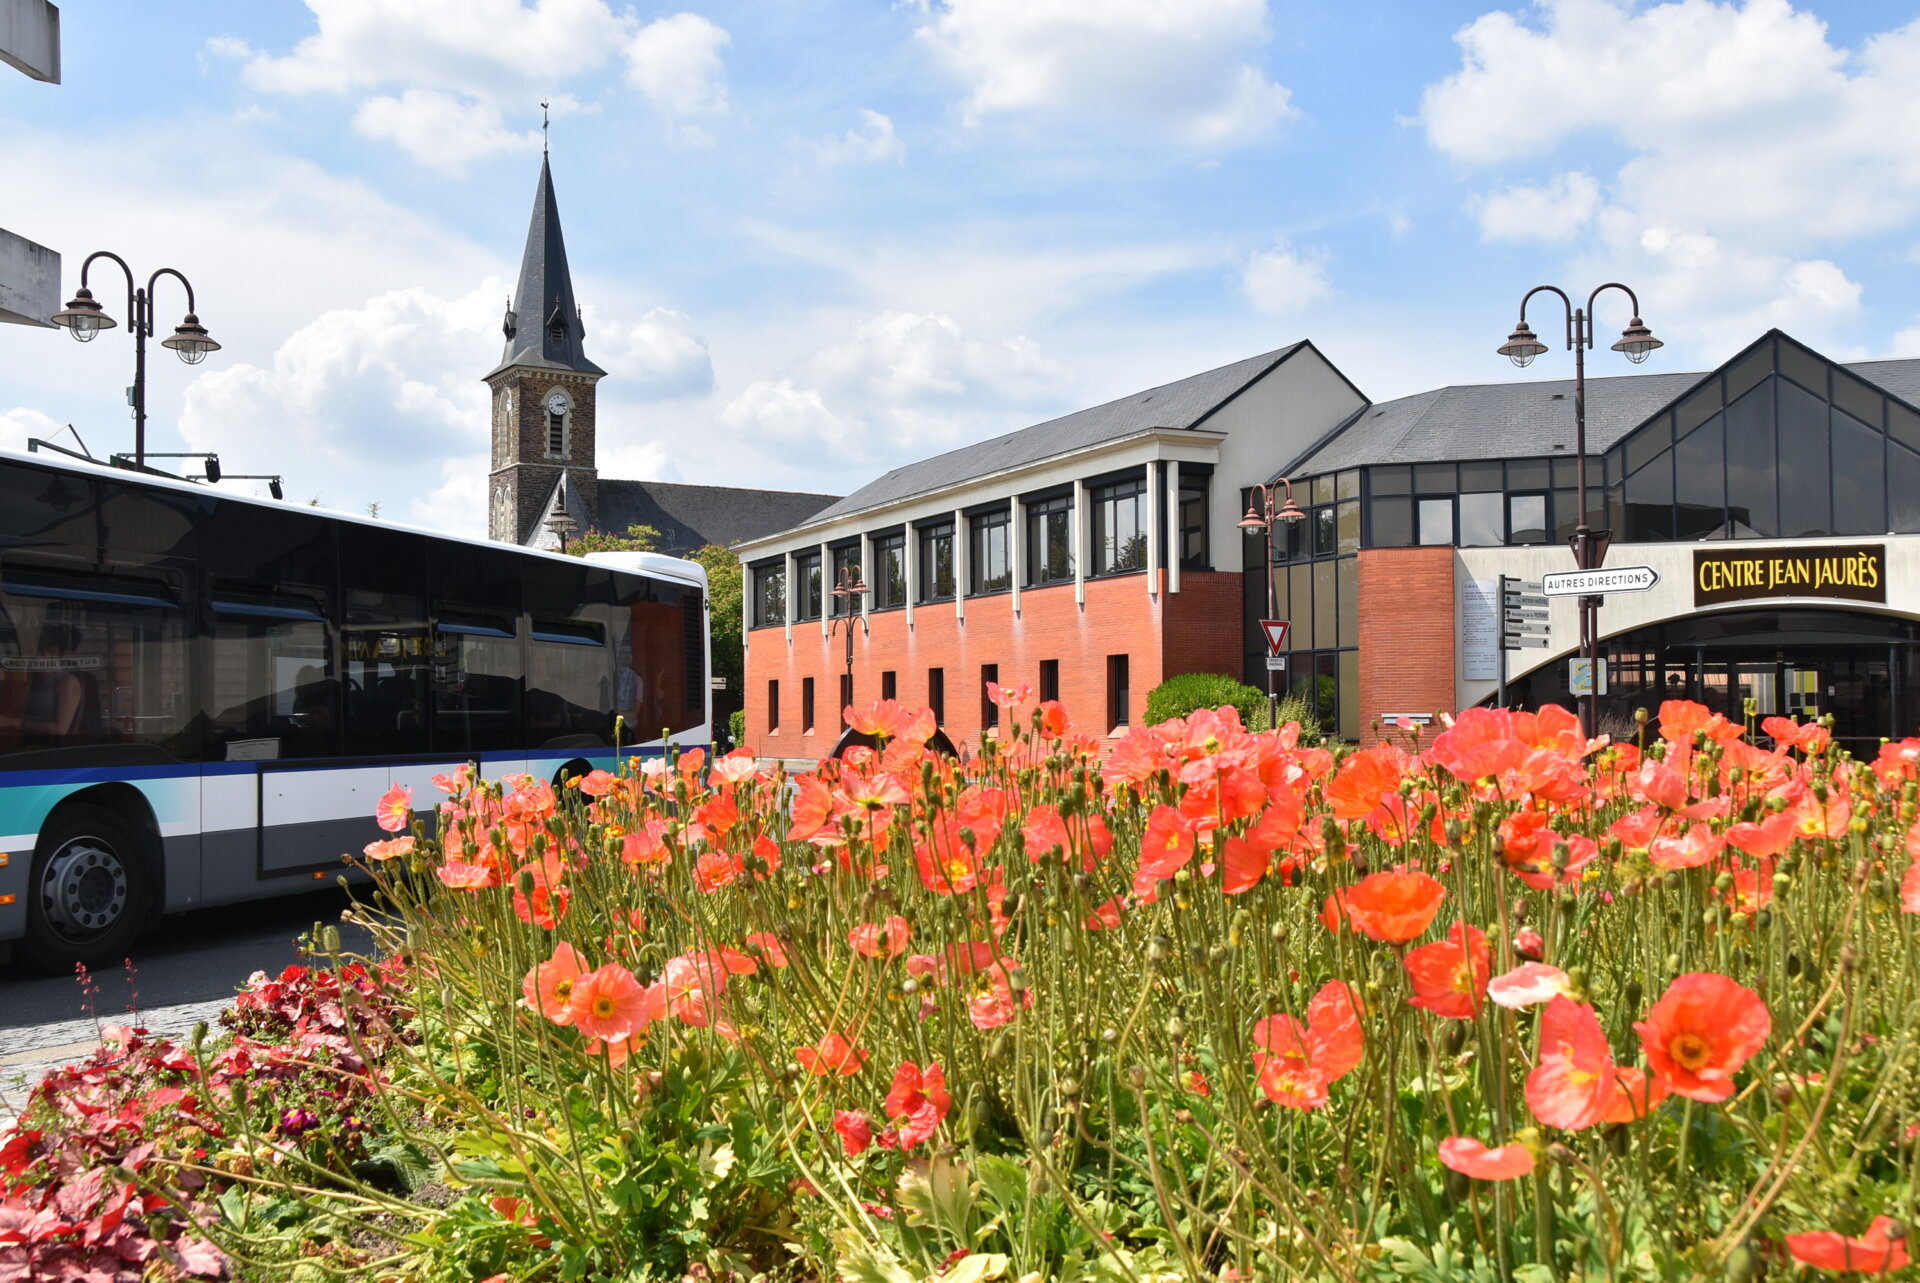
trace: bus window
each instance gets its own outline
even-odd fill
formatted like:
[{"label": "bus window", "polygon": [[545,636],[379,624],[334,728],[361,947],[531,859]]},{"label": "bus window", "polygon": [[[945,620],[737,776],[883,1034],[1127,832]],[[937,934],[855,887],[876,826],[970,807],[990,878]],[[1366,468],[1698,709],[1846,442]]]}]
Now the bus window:
[{"label": "bus window", "polygon": [[608,744],[614,695],[611,664],[604,625],[590,620],[547,620],[531,619],[526,700],[528,743],[537,747],[582,747]]},{"label": "bus window", "polygon": [[394,625],[379,627],[350,627],[342,632],[346,744],[348,755],[388,756],[421,754],[428,751],[427,708],[427,681],[430,665],[429,635],[426,628]]},{"label": "bus window", "polygon": [[188,728],[188,652],[181,613],[172,606],[170,589],[160,583],[91,576],[28,577],[10,570],[2,599],[7,619],[4,653],[0,653],[0,751],[134,743],[161,744],[171,755],[192,759],[198,752]]},{"label": "bus window", "polygon": [[435,753],[472,754],[487,751],[523,748],[519,725],[520,647],[509,622],[476,615],[450,616],[444,613],[436,619],[432,673],[434,718],[433,743]]},{"label": "bus window", "polygon": [[316,604],[295,599],[242,599],[221,596],[216,588],[212,604],[214,614],[207,703],[213,736],[212,757],[221,761],[338,756],[341,752],[339,694],[333,674],[325,617]]},{"label": "bus window", "polygon": [[[623,612],[627,633],[616,648],[626,667],[621,676],[620,709],[627,717],[631,739],[645,743],[702,726],[704,705],[704,652],[699,647],[704,638],[699,592],[650,583],[641,600],[631,601]],[[692,611],[693,644],[689,643],[688,611]]]}]

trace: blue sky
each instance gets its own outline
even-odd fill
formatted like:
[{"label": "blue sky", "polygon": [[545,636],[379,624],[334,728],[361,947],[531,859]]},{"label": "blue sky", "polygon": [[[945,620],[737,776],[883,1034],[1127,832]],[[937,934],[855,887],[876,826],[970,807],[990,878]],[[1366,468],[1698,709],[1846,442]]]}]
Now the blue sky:
[{"label": "blue sky", "polygon": [[[193,5],[66,4],[62,86],[0,74],[0,224],[64,252],[70,291],[91,248],[187,271],[221,351],[195,370],[156,360],[149,380],[155,449],[218,449],[229,471],[285,473],[292,496],[471,533],[484,528],[485,389],[539,167],[539,99],[551,98],[554,171],[591,355],[611,373],[600,387],[604,474],[844,492],[892,465],[1308,337],[1377,401],[1438,385],[1519,377],[1494,353],[1527,286],[1547,280],[1583,290],[1616,276],[1639,289],[1664,370],[1709,367],[1774,323],[1843,358],[1920,354],[1920,27],[1912,5],[1836,0],[1273,3],[1249,0],[936,0],[854,5],[793,0],[633,7],[596,0],[311,0]],[[122,393],[132,362],[123,330],[83,348],[58,334],[11,328],[0,333],[0,442],[73,423],[97,453],[131,444]],[[159,306],[168,325],[185,303],[167,286]],[[1617,300],[1601,307],[1607,329],[1627,321]],[[1527,375],[1564,376],[1563,355]]]}]

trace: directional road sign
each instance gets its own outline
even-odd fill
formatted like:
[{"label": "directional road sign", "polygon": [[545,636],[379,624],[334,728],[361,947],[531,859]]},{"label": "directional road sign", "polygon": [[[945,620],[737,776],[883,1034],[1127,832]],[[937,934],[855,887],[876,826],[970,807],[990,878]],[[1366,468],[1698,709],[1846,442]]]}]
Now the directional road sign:
[{"label": "directional road sign", "polygon": [[1268,646],[1269,656],[1279,656],[1283,652],[1290,627],[1290,621],[1261,619],[1260,624]]},{"label": "directional road sign", "polygon": [[1648,591],[1659,582],[1659,573],[1648,565],[1546,573],[1542,581],[1544,596],[1593,596],[1615,593]]}]

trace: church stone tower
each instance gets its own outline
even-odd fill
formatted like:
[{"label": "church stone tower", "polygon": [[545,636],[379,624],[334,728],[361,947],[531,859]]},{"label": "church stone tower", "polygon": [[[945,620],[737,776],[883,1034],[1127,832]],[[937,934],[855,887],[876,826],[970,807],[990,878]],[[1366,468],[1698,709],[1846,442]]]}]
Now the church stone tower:
[{"label": "church stone tower", "polygon": [[505,347],[502,362],[484,378],[493,395],[489,533],[492,539],[524,545],[536,542],[543,533],[541,522],[561,490],[569,513],[584,531],[598,516],[598,478],[595,463],[596,383],[606,373],[583,355],[583,327],[574,297],[548,161],[544,156],[517,288],[504,317]]}]

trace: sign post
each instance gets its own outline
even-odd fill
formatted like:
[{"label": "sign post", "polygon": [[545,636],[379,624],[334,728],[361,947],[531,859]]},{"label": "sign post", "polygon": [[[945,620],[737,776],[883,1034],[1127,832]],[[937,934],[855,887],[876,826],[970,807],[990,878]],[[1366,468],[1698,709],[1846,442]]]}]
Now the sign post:
[{"label": "sign post", "polygon": [[1269,728],[1273,730],[1277,717],[1277,694],[1275,672],[1286,672],[1287,656],[1284,649],[1290,629],[1290,620],[1261,619],[1260,626],[1267,646],[1266,663],[1266,683],[1269,700]]},{"label": "sign post", "polygon": [[1505,708],[1507,702],[1507,666],[1505,655],[1510,650],[1544,647],[1548,644],[1547,598],[1541,593],[1541,584],[1502,574],[1500,581],[1502,635],[1498,658],[1498,705]]}]

